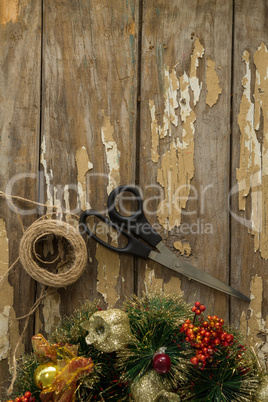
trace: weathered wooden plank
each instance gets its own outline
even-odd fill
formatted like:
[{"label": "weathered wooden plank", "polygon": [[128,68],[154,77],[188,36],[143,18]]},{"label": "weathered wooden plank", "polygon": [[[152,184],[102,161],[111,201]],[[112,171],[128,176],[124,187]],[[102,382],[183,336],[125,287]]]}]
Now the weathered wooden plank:
[{"label": "weathered wooden plank", "polygon": [[268,52],[267,1],[254,2],[235,0],[234,40],[233,101],[232,169],[232,183],[231,202],[232,224],[231,263],[233,285],[240,285],[242,290],[249,295],[251,290],[252,301],[249,306],[232,301],[232,320],[237,326],[241,320],[241,329],[249,334],[254,343],[266,340],[267,326],[265,322],[268,310],[268,299],[266,290],[268,277],[267,228],[267,164],[266,160],[267,140],[267,102],[268,90],[266,82],[266,77],[268,65]]},{"label": "weathered wooden plank", "polygon": [[[61,1],[45,0],[44,5],[44,41],[43,62],[44,68],[43,81],[41,162],[43,170],[43,199],[48,205],[57,204],[63,213],[70,212],[80,214],[81,210],[91,207],[101,212],[105,212],[107,195],[117,185],[135,182],[135,172],[137,52],[138,2],[130,1],[111,2],[107,0],[81,1]],[[89,264],[80,280],[72,286],[59,292],[46,302],[40,312],[41,318],[45,324],[43,328],[49,332],[63,313],[71,313],[85,299],[97,297],[102,299],[104,304],[111,306],[120,303],[123,295],[128,295],[133,292],[133,263],[130,257],[119,258],[119,254],[109,251],[89,240]],[[48,306],[54,306],[53,314],[49,313]]]},{"label": "weathered wooden plank", "polygon": [[[229,279],[229,217],[228,208],[229,164],[230,102],[232,31],[232,1],[179,1],[149,0],[144,2],[143,13],[142,64],[140,184],[146,200],[146,211],[151,221],[164,238],[171,251],[203,270],[228,283]],[[199,299],[220,315],[228,318],[228,297],[211,289],[173,273],[155,264],[150,263],[146,265],[142,263],[139,269],[139,292],[144,288],[144,282],[170,290],[176,291],[183,290],[188,301]]]},{"label": "weathered wooden plank", "polygon": [[[0,191],[37,201],[38,181],[40,103],[41,37],[41,1],[29,0],[1,0],[0,5],[0,148]],[[12,366],[11,358],[20,334],[25,324],[25,319],[19,321],[15,319],[28,313],[34,301],[35,293],[35,283],[18,263],[0,285],[0,325],[1,329],[0,366],[0,396],[4,392],[7,385],[7,380],[10,375],[9,371]],[[7,272],[8,266],[14,262],[18,256],[19,241],[22,235],[22,228],[16,212],[11,207],[5,199],[0,197],[0,278]],[[18,212],[22,223],[26,228],[36,217],[36,209],[31,205],[20,203]],[[28,329],[23,336],[22,346],[18,348],[18,354],[24,350],[30,351],[30,341],[33,330],[33,323],[31,319]]]}]

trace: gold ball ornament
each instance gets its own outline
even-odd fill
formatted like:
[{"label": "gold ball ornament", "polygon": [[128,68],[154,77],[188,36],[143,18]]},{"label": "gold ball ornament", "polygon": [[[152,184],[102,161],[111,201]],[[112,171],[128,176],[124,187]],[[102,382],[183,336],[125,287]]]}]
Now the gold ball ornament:
[{"label": "gold ball ornament", "polygon": [[41,389],[47,388],[47,387],[51,386],[53,381],[55,377],[59,371],[59,368],[56,363],[50,362],[46,362],[48,363],[43,363],[38,366],[34,373],[34,382],[37,387]]},{"label": "gold ball ornament", "polygon": [[261,402],[268,401],[268,375],[267,375],[261,380],[259,388],[257,390],[255,395],[254,396],[254,401],[257,402]]}]

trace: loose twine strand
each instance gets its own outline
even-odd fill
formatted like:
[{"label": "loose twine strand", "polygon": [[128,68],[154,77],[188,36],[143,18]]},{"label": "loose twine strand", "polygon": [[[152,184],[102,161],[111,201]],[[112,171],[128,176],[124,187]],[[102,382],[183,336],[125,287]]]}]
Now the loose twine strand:
[{"label": "loose twine strand", "polygon": [[[57,206],[44,204],[17,196],[12,196],[0,191],[0,197],[5,198],[12,207],[15,212],[22,229],[23,235],[20,243],[19,256],[7,270],[0,280],[0,285],[20,260],[26,271],[30,276],[41,284],[41,290],[40,295],[26,315],[16,318],[19,320],[26,318],[26,322],[15,347],[12,358],[13,366],[13,372],[11,384],[7,392],[11,395],[14,385],[17,375],[17,363],[16,354],[29,323],[29,319],[39,306],[43,299],[48,295],[56,291],[50,288],[56,288],[65,287],[77,281],[84,271],[87,261],[87,249],[84,241],[77,228],[63,221],[51,219],[51,216],[55,215],[57,209],[61,209]],[[38,263],[48,264],[47,261],[43,261],[37,253],[36,248],[39,241],[44,238],[51,235],[64,239],[68,245],[68,258],[66,262],[58,265],[57,269],[61,272],[56,273],[50,272],[41,267]],[[17,208],[12,200],[17,200],[34,205],[43,206],[56,211],[51,213],[47,213],[33,223],[26,231],[21,219]],[[80,218],[72,212],[59,212],[74,217],[78,220]],[[56,261],[58,257],[53,261],[48,262],[53,263]]]}]

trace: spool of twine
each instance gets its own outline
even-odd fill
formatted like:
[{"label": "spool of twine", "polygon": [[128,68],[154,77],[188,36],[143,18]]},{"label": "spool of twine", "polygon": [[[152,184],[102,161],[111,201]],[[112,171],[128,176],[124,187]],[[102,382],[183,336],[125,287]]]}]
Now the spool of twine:
[{"label": "spool of twine", "polygon": [[[86,245],[79,231],[71,225],[61,221],[49,219],[50,220],[39,220],[34,222],[24,233],[20,243],[20,249],[19,254],[20,260],[24,268],[31,277],[40,283],[47,286],[56,288],[65,287],[77,281],[83,272],[87,262],[87,250]],[[51,235],[64,241],[67,243],[68,254],[69,260],[60,265],[60,271],[64,268],[64,272],[58,272],[59,273],[50,272],[40,265],[49,263],[42,260],[37,252],[37,245],[42,239],[45,240],[47,236],[51,236]],[[56,262],[55,258],[52,262]]]}]

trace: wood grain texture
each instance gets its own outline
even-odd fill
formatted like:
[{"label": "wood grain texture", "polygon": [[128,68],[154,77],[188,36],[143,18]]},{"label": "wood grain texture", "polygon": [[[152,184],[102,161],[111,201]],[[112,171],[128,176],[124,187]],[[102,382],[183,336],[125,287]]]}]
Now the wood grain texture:
[{"label": "wood grain texture", "polygon": [[[83,210],[90,207],[105,214],[107,194],[117,185],[135,182],[135,170],[137,66],[138,5],[133,1],[111,2],[107,0],[101,1],[59,1],[45,0],[44,6],[43,90],[42,105],[42,137],[41,160],[43,171],[43,180],[42,195],[45,202],[59,205],[62,213],[72,212],[78,214]],[[55,302],[58,306],[55,312],[55,325],[59,315],[71,313],[83,300],[101,298],[104,305],[112,306],[121,303],[123,295],[130,295],[133,291],[133,263],[131,257],[119,258],[118,254],[110,251],[90,240],[88,244],[89,252],[89,264],[79,281],[65,290],[59,290],[60,295]]]},{"label": "wood grain texture", "polygon": [[[249,319],[246,323],[243,319],[243,331],[251,330],[251,335],[257,341],[265,340],[266,327],[265,322],[268,312],[267,284],[268,276],[268,264],[264,254],[264,247],[256,247],[258,236],[264,236],[267,229],[267,217],[265,220],[263,205],[266,209],[266,188],[265,149],[267,141],[267,108],[265,100],[268,90],[257,90],[264,100],[262,105],[260,126],[256,127],[258,104],[258,97],[255,91],[255,83],[258,68],[260,80],[263,78],[256,60],[257,51],[261,45],[268,46],[267,1],[260,1],[254,4],[249,1],[235,1],[234,39],[233,104],[232,165],[232,185],[233,193],[231,198],[232,224],[231,262],[232,284],[240,287],[245,294],[250,295],[250,287],[252,298],[261,302],[257,311],[253,300],[249,307],[234,300],[231,304],[232,321],[235,325],[239,324],[243,312]],[[246,122],[244,112],[248,104],[252,108],[247,117],[249,122],[248,141],[251,141],[250,137],[256,140],[255,145],[249,149],[249,155],[255,164],[255,173],[260,168],[259,178],[260,186],[256,181],[256,177],[245,159],[243,136],[243,118]],[[246,184],[244,194],[237,185],[242,184],[242,174],[244,170],[241,161],[245,164],[247,171],[244,182],[249,179],[252,185],[247,196]],[[254,236],[250,225],[254,220],[252,213],[259,214],[258,220],[262,225]],[[267,70],[267,62],[264,51],[261,55],[261,65]],[[258,316],[259,328],[251,328],[251,323]],[[245,205],[245,211],[239,209],[243,201]],[[261,279],[258,287],[254,286],[255,281]],[[256,197],[261,198],[256,206]],[[261,164],[258,163],[258,157],[261,157]],[[258,338],[256,333],[263,334]],[[245,91],[248,85],[248,92]]]},{"label": "wood grain texture", "polygon": [[[1,13],[0,36],[0,188],[3,192],[37,201],[38,193],[39,134],[40,111],[41,29],[41,1],[26,1],[1,1],[1,8],[7,12]],[[1,380],[0,389],[1,395],[10,374],[9,370],[12,365],[10,359],[19,336],[25,324],[25,320],[16,321],[16,317],[21,317],[28,313],[34,301],[35,295],[35,283],[27,274],[20,264],[17,264],[10,274],[9,279],[1,283],[0,299],[1,327],[1,339],[7,347],[6,353],[2,354],[5,347],[1,348],[0,376]],[[11,265],[18,258],[19,242],[22,235],[21,222],[26,228],[36,218],[37,210],[32,206],[24,203],[16,204],[20,215],[21,224],[16,213],[2,197],[0,201],[1,241],[0,259],[1,264],[6,262],[6,267],[1,272],[1,277],[8,266],[8,261]],[[30,351],[30,341],[33,331],[33,320],[22,338],[26,351]],[[5,318],[9,320],[9,332],[5,335]],[[5,259],[5,253],[9,249],[9,258]],[[23,351],[23,347],[18,349],[18,353]]]},{"label": "wood grain texture", "polygon": [[[268,306],[266,289],[267,285],[268,227],[266,216],[268,180],[268,136],[267,132],[268,90],[265,79],[268,66],[268,49],[267,2],[244,0],[145,0],[141,1],[75,0],[0,0],[0,190],[41,202],[48,206],[25,212],[25,204],[16,202],[24,226],[28,227],[35,218],[58,207],[56,218],[70,221],[84,209],[92,208],[106,214],[108,193],[118,185],[138,183],[145,202],[144,209],[149,221],[162,236],[168,248],[181,258],[231,285],[252,298],[250,306],[172,272],[151,261],[133,260],[131,256],[121,256],[88,240],[88,265],[82,277],[74,284],[46,298],[23,338],[26,351],[30,350],[30,338],[35,332],[50,333],[65,314],[70,314],[86,299],[100,298],[102,307],[119,306],[126,295],[158,287],[168,292],[183,291],[188,302],[198,300],[207,305],[209,311],[231,321],[266,347]],[[5,343],[13,348],[24,326],[14,318],[27,314],[40,290],[18,264],[1,289],[0,325],[10,321],[13,331],[6,332]],[[17,257],[22,230],[16,214],[4,200],[0,199],[0,276]],[[6,387],[9,367],[8,353],[0,363],[0,392]],[[45,245],[44,253],[51,258],[57,251],[54,243]],[[115,238],[100,234],[113,243]]]},{"label": "wood grain texture", "polygon": [[[141,119],[140,184],[145,196],[151,223],[163,222],[158,229],[166,239],[166,243],[171,250],[205,271],[228,283],[229,279],[229,215],[228,210],[230,109],[231,61],[232,37],[232,1],[226,1],[168,1],[144,1],[143,15]],[[220,315],[228,318],[228,297],[181,276],[181,287],[188,302],[199,299]],[[165,289],[179,291],[179,283],[174,274],[158,265],[150,263],[146,269],[144,264],[140,264],[139,273],[139,293],[144,287],[144,281],[149,272],[150,281],[153,275],[157,285],[163,279]],[[215,61],[215,73],[218,77],[222,92],[213,108],[206,105],[207,88],[206,83],[207,59]],[[165,205],[166,211],[158,210],[164,197],[167,201]],[[150,143],[157,154],[152,156]],[[174,219],[171,226],[171,214]],[[167,227],[163,231],[163,223]]]}]

